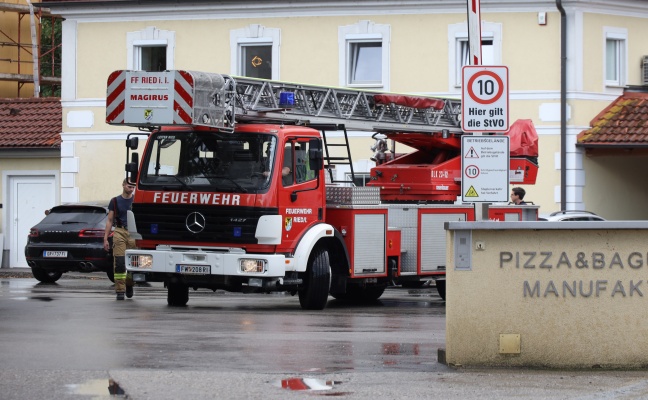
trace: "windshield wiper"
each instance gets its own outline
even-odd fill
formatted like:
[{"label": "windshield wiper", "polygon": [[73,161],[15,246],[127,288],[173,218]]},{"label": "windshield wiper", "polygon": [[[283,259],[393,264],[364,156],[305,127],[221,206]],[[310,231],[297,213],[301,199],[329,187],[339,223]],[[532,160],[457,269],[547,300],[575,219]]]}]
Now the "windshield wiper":
[{"label": "windshield wiper", "polygon": [[[173,178],[179,183],[180,183],[183,188],[189,191],[193,191],[194,189],[176,175],[158,175],[158,177],[169,177]],[[169,188],[167,186],[163,186],[164,190],[165,189]]]},{"label": "windshield wiper", "polygon": [[213,185],[213,183],[210,178],[222,179],[226,180],[234,184],[237,189],[241,192],[246,193],[249,191],[243,187],[237,182],[233,179],[229,177],[225,176],[209,175],[204,175],[205,178],[209,180]]}]

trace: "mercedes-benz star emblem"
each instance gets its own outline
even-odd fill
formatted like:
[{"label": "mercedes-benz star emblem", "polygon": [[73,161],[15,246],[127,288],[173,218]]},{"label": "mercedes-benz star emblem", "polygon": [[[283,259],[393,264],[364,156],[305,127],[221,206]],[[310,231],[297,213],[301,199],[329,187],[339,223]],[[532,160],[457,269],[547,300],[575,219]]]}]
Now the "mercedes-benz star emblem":
[{"label": "mercedes-benz star emblem", "polygon": [[201,232],[204,230],[206,223],[206,219],[201,213],[197,212],[192,212],[187,216],[186,221],[186,226],[189,231],[196,234]]}]

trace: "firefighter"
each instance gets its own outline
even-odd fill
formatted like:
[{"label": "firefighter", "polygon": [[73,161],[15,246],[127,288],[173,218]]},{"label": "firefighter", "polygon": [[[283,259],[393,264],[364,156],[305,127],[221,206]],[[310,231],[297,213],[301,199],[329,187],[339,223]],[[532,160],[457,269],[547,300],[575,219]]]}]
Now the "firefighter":
[{"label": "firefighter", "polygon": [[109,211],[104,236],[104,249],[108,251],[109,247],[108,238],[114,225],[113,240],[114,276],[116,300],[124,300],[124,297],[132,298],[133,294],[133,284],[132,275],[126,271],[125,260],[125,251],[135,247],[135,242],[130,237],[127,225],[127,211],[131,209],[135,186],[130,184],[126,178],[122,183],[122,194],[111,199],[108,207]]}]

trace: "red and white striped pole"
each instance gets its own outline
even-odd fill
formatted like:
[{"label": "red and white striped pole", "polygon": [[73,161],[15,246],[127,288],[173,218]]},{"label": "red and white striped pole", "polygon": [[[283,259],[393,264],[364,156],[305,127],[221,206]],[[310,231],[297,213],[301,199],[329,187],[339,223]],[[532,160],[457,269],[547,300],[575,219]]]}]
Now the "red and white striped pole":
[{"label": "red and white striped pole", "polygon": [[481,44],[482,43],[481,36],[481,23],[480,0],[467,0],[467,4],[469,44],[469,61],[470,65],[482,65]]}]

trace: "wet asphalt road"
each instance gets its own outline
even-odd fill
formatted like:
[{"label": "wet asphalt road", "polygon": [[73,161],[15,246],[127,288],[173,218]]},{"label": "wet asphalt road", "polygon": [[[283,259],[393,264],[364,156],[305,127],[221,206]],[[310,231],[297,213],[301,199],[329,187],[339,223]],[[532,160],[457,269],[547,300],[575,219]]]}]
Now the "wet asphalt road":
[{"label": "wet asphalt road", "polygon": [[378,302],[362,305],[354,305],[330,299],[325,311],[302,311],[297,297],[281,294],[239,294],[205,291],[191,292],[188,307],[172,309],[166,305],[166,290],[158,282],[149,287],[137,287],[134,299],[116,302],[111,284],[101,273],[82,276],[65,276],[55,284],[40,284],[31,277],[0,277],[0,399],[100,399],[118,396],[136,399],[171,399],[288,398],[318,395],[354,398],[648,398],[648,374],[644,371],[597,371],[455,370],[437,362],[437,350],[445,344],[445,306],[432,287],[415,290],[389,289]]}]

